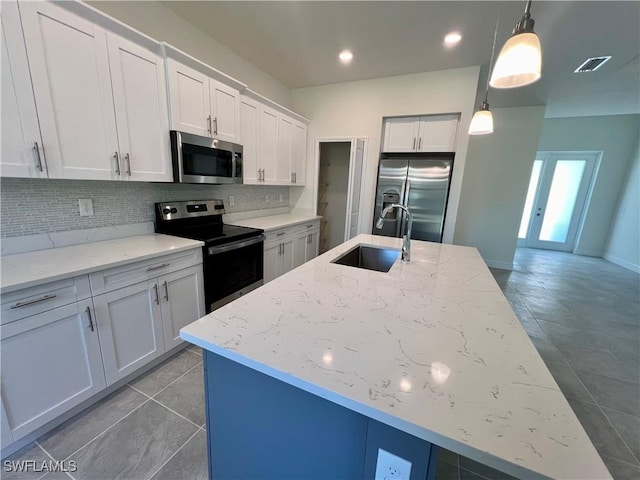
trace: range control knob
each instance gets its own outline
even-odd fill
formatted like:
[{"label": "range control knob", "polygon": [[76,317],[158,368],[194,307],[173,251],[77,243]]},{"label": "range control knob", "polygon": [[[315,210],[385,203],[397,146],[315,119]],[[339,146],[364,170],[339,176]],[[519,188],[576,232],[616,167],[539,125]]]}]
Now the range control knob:
[{"label": "range control knob", "polygon": [[171,213],[171,209],[165,207],[162,211],[163,214],[167,215]]},{"label": "range control knob", "polygon": [[170,213],[174,214],[177,213],[178,209],[177,211],[177,208],[171,208]]}]

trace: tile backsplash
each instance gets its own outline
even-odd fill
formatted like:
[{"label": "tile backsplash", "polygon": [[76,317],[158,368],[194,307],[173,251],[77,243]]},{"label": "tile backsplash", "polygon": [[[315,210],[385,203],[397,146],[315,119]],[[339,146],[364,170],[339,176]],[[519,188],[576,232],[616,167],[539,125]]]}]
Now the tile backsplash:
[{"label": "tile backsplash", "polygon": [[[194,185],[159,183],[41,179],[1,178],[0,183],[0,237],[6,238],[11,237],[150,222],[154,220],[153,204],[162,201],[193,200],[218,198],[223,199],[227,213],[280,208],[289,206],[289,188],[276,186],[229,185]],[[93,199],[94,216],[80,217],[78,203],[79,198]],[[235,205],[229,205],[229,195],[234,195]],[[278,200],[282,194],[282,203]]]}]

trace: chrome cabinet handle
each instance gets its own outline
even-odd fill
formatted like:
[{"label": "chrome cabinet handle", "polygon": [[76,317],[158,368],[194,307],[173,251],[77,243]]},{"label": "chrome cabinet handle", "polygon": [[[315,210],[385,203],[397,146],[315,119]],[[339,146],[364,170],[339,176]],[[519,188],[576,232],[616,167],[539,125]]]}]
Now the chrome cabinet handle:
[{"label": "chrome cabinet handle", "polygon": [[418,141],[418,152],[421,148],[421,145],[422,137],[420,137]]},{"label": "chrome cabinet handle", "polygon": [[294,183],[294,174],[292,171],[291,176],[291,183]]},{"label": "chrome cabinet handle", "polygon": [[416,148],[416,138],[414,136],[413,140],[413,143],[412,150],[415,150]]},{"label": "chrome cabinet handle", "polygon": [[217,137],[218,133],[218,122],[217,117],[218,116],[214,117],[214,137]]},{"label": "chrome cabinet handle", "polygon": [[34,142],[33,150],[35,151],[35,157],[37,162],[36,164],[36,168],[38,168],[40,172],[43,172],[43,168],[39,149],[38,142]]},{"label": "chrome cabinet handle", "polygon": [[156,284],[153,285],[153,286],[155,293],[155,302],[158,306],[160,302],[159,303],[158,285]]},{"label": "chrome cabinet handle", "polygon": [[306,227],[306,228],[310,228],[313,227],[313,224],[308,224]]},{"label": "chrome cabinet handle", "polygon": [[120,164],[119,156],[119,152],[117,151],[115,152],[114,153],[113,158],[115,159],[116,163],[116,167],[115,172],[117,175],[121,175]]},{"label": "chrome cabinet handle", "polygon": [[163,268],[170,265],[170,263],[163,263],[163,264],[155,266],[149,267],[148,266],[147,271],[151,271]]},{"label": "chrome cabinet handle", "polygon": [[280,236],[285,235],[286,232],[279,232],[281,233],[277,233],[276,236]]},{"label": "chrome cabinet handle", "polygon": [[297,183],[297,172],[294,172],[294,182]]},{"label": "chrome cabinet handle", "polygon": [[89,323],[89,327],[92,332],[94,331],[94,326],[92,318],[91,311],[90,307],[86,307],[86,312],[88,317]]},{"label": "chrome cabinet handle", "polygon": [[30,305],[51,299],[56,297],[58,295],[54,294],[47,294],[42,297],[37,299],[22,302],[18,302],[10,307],[10,309],[14,309]]},{"label": "chrome cabinet handle", "polygon": [[124,159],[126,162],[127,168],[126,172],[131,178],[131,162],[129,153],[126,153],[124,157]]},{"label": "chrome cabinet handle", "polygon": [[262,180],[264,183],[265,179],[265,169],[262,169]]},{"label": "chrome cabinet handle", "polygon": [[207,118],[207,129],[210,137],[212,134],[211,116],[210,114]]},{"label": "chrome cabinet handle", "polygon": [[166,280],[163,285],[165,289],[165,297],[164,297],[166,301],[169,301],[169,297],[168,284]]}]

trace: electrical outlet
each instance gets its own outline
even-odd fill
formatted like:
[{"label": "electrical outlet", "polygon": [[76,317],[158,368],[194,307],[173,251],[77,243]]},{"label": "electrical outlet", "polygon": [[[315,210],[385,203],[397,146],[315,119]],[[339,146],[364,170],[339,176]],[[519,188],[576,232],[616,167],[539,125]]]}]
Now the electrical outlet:
[{"label": "electrical outlet", "polygon": [[229,206],[233,207],[235,204],[235,199],[234,195],[229,195]]},{"label": "electrical outlet", "polygon": [[269,195],[266,195],[265,198],[265,203],[268,204],[270,203],[270,199]]},{"label": "electrical outlet", "polygon": [[279,202],[282,203],[283,201],[283,196],[280,192],[279,197]]},{"label": "electrical outlet", "polygon": [[378,454],[375,473],[375,480],[409,480],[412,463],[404,459],[382,449],[378,449]]},{"label": "electrical outlet", "polygon": [[80,216],[93,216],[94,214],[93,208],[92,199],[80,199],[78,200]]}]

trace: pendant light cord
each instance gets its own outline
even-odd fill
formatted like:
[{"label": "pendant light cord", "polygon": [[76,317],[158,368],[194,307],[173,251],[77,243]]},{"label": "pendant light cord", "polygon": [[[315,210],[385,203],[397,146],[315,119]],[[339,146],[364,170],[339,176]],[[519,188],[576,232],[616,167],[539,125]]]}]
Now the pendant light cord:
[{"label": "pendant light cord", "polygon": [[498,30],[499,26],[500,16],[500,10],[498,12],[494,34],[492,49],[489,67],[486,85],[486,89],[484,103],[488,105],[488,98],[489,84],[492,70],[493,66],[493,62],[495,50],[497,35]]}]

